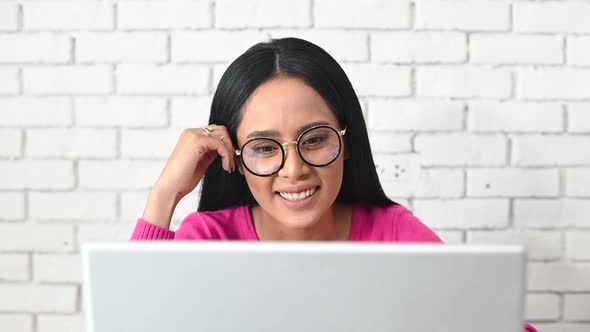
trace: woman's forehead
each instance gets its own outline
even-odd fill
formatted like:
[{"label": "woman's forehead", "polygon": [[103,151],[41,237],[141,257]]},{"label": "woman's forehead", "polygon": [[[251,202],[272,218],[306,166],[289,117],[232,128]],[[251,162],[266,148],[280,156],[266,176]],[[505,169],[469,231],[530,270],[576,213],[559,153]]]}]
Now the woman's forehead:
[{"label": "woman's forehead", "polygon": [[277,131],[285,135],[292,135],[311,123],[320,122],[336,126],[338,122],[335,115],[326,102],[317,92],[302,80],[297,78],[288,77],[274,79],[264,83],[255,90],[243,109],[242,120],[238,128],[238,136],[245,137],[255,131]]}]

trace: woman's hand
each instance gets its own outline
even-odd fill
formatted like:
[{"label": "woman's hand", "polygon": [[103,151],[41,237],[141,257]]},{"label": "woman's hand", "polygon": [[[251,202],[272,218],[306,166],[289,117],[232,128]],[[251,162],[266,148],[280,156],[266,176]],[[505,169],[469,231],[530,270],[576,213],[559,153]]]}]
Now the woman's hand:
[{"label": "woman's hand", "polygon": [[193,191],[203,176],[206,170],[217,156],[221,156],[223,169],[229,172],[235,171],[235,155],[233,146],[226,128],[220,125],[209,125],[207,130],[203,128],[190,128],[183,131],[174,149],[150,194],[144,212],[143,219],[151,223],[164,228],[169,228],[171,218],[176,205],[184,196]]}]

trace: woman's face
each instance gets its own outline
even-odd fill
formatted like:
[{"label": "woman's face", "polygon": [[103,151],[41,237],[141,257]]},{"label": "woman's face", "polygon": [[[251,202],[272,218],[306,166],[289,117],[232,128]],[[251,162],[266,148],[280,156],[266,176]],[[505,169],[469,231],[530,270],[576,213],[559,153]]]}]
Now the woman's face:
[{"label": "woman's face", "polygon": [[[295,143],[285,146],[286,158],[283,168],[273,175],[266,177],[255,176],[243,168],[240,168],[254,197],[260,206],[263,214],[271,217],[283,227],[293,229],[302,229],[314,226],[326,212],[329,212],[341,188],[343,173],[344,145],[339,156],[333,163],[323,167],[314,167],[305,163],[297,153]],[[271,137],[282,143],[295,141],[304,129],[314,124],[326,124],[341,131],[336,117],[322,97],[301,79],[285,76],[280,76],[260,85],[253,93],[244,106],[242,120],[237,130],[238,148],[254,137]]]}]

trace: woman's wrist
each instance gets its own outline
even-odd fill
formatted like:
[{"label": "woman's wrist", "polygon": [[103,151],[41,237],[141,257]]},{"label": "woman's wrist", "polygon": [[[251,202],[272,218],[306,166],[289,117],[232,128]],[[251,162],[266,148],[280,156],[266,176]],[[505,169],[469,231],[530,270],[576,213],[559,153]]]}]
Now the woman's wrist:
[{"label": "woman's wrist", "polygon": [[155,188],[150,191],[142,218],[149,223],[169,230],[172,216],[179,199],[180,194],[176,193],[166,192]]}]

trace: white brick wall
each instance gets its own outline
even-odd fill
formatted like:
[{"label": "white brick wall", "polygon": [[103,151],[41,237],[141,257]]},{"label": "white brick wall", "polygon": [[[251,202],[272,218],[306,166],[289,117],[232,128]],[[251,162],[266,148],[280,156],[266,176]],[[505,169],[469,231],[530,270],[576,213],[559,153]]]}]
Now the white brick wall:
[{"label": "white brick wall", "polygon": [[[288,0],[252,0],[247,2],[238,0],[217,0],[215,3],[215,26],[219,28],[235,28],[258,27],[309,27],[311,24],[311,18],[309,14],[311,6],[311,0],[292,1]],[[274,15],[267,15],[270,11]]]},{"label": "white brick wall", "polygon": [[[544,293],[536,293],[527,295],[526,300],[525,315],[525,319],[530,320],[558,320],[560,315],[560,305],[561,301],[560,296],[556,294]],[[541,331],[545,331],[544,329]]]},{"label": "white brick wall", "polygon": [[0,314],[0,326],[4,331],[17,332],[29,332],[33,331],[33,319],[32,315],[28,314]]},{"label": "white brick wall", "polygon": [[510,72],[500,69],[496,69],[477,67],[423,67],[417,69],[416,77],[417,83],[416,90],[416,94],[421,97],[474,97],[497,98],[507,98],[511,93],[511,81]]},{"label": "white brick wall", "polygon": [[[386,194],[407,206],[448,243],[489,244],[523,244],[528,250],[529,263],[525,317],[543,332],[590,332],[590,136],[590,2],[583,0],[555,1],[515,0],[380,0],[358,1],[318,0],[178,0],[136,1],[116,0],[46,1],[12,0],[0,2],[0,332],[81,332],[85,330],[80,298],[79,246],[90,241],[127,241],[138,217],[142,215],[146,198],[183,128],[207,125],[212,97],[217,83],[230,62],[254,43],[273,37],[297,36],[317,43],[339,61],[349,76],[362,105],[374,155]],[[198,188],[180,202],[173,216],[173,229],[198,205]]]},{"label": "white brick wall", "polygon": [[23,2],[22,6],[23,10],[23,29],[35,31],[42,30],[112,30],[114,21],[114,10],[112,1],[89,1],[86,0],[78,2],[62,1],[50,2]]},{"label": "white brick wall", "polygon": [[508,29],[510,24],[510,9],[508,4],[485,1],[472,2],[459,0],[460,1],[416,0],[416,11],[415,24],[417,29],[440,30],[456,30],[479,31],[504,31]]},{"label": "white brick wall", "polygon": [[128,62],[163,62],[167,60],[167,37],[165,33],[157,33],[151,32],[147,33],[136,32],[132,33],[81,33],[76,35],[76,61],[81,63],[90,62],[105,62],[109,63]]},{"label": "white brick wall", "polygon": [[163,95],[176,94],[180,95],[189,94],[204,94],[208,93],[208,71],[207,67],[186,65],[175,65],[157,66],[147,65],[125,64],[117,67],[117,91],[123,94]]},{"label": "white brick wall", "polygon": [[13,31],[17,30],[18,24],[18,8],[16,3],[2,3],[0,6],[0,31]]},{"label": "white brick wall", "polygon": [[105,65],[89,65],[91,66],[75,65],[77,66],[36,67],[25,67],[23,70],[23,84],[24,92],[28,94],[46,95],[93,94],[106,94],[112,92],[113,88],[112,83],[112,67]]},{"label": "white brick wall", "polygon": [[43,33],[41,34],[13,34],[0,36],[0,49],[3,49],[0,53],[0,63],[64,63],[70,61],[71,55],[71,39],[66,35],[62,35]]},{"label": "white brick wall", "polygon": [[552,32],[579,33],[590,32],[590,21],[587,20],[590,14],[590,5],[584,2],[572,1],[567,2],[531,3],[524,2],[522,3],[513,3],[513,10],[514,30],[521,32]]},{"label": "white brick wall", "polygon": [[476,135],[460,133],[458,134],[421,134],[415,137],[415,148],[422,156],[423,165],[433,166],[466,165],[474,165],[478,166],[487,165],[496,165],[498,166],[506,164],[506,155],[507,145],[505,137],[497,135]]},{"label": "white brick wall", "polygon": [[558,37],[550,36],[520,35],[507,36],[504,34],[472,34],[470,41],[470,49],[471,61],[475,63],[510,64],[555,64],[563,62],[562,39]]}]

